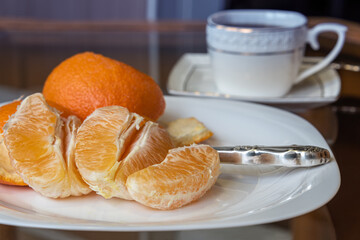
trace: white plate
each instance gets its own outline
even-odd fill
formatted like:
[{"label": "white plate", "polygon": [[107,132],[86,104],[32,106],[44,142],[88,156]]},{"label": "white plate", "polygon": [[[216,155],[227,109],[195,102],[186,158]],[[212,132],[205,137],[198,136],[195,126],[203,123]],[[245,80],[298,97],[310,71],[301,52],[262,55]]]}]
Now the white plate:
[{"label": "white plate", "polygon": [[[328,202],[336,193],[340,184],[339,170],[335,158],[333,161],[325,165],[309,169],[296,169],[269,167],[229,166],[222,165],[222,172],[215,186],[200,200],[182,208],[171,211],[161,211],[148,208],[134,202],[118,199],[106,200],[94,194],[83,197],[73,197],[65,199],[51,199],[43,197],[29,188],[0,185],[0,223],[4,224],[31,227],[77,230],[122,231],[152,231],[202,229],[252,225],[277,221],[297,216],[316,209]],[[215,134],[207,143],[214,145],[254,144],[267,145],[311,144],[330,149],[325,140],[314,127],[300,117],[284,111],[269,107],[250,103],[212,99],[207,99],[180,97],[166,97],[167,106],[166,111],[161,121],[169,121],[177,118],[193,116],[204,122]]]},{"label": "white plate", "polygon": [[[339,96],[341,87],[341,81],[337,72],[333,68],[329,67],[312,76],[300,83],[294,86],[286,96],[275,98],[248,98],[232,95],[219,93],[213,79],[209,56],[206,54],[184,54],[175,65],[169,76],[167,88],[169,94],[190,96],[222,98],[236,100],[240,100],[261,103],[279,107],[291,110],[300,110],[322,106],[333,102],[337,100]],[[313,58],[305,57],[301,69],[302,70],[307,68],[320,60],[320,58]]]}]

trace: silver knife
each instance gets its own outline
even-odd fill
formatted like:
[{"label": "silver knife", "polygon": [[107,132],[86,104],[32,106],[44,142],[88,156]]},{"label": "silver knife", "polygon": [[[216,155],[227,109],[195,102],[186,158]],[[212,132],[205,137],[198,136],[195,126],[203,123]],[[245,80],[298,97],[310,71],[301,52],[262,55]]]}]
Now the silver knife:
[{"label": "silver knife", "polygon": [[326,149],[315,146],[310,146],[292,145],[290,146],[244,146],[222,147],[214,147],[219,153],[221,163],[228,163],[240,165],[270,165],[275,166],[298,167],[309,167],[326,164],[331,160],[330,152]]}]

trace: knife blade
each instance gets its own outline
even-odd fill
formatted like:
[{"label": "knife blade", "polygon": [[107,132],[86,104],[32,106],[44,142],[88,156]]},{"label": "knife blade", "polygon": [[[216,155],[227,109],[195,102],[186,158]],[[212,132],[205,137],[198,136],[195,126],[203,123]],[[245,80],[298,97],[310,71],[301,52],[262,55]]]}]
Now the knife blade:
[{"label": "knife blade", "polygon": [[327,149],[315,146],[293,145],[288,146],[234,146],[214,147],[219,153],[221,163],[227,163],[239,165],[270,165],[274,166],[297,167],[311,167],[325,164],[331,161],[331,154]]}]

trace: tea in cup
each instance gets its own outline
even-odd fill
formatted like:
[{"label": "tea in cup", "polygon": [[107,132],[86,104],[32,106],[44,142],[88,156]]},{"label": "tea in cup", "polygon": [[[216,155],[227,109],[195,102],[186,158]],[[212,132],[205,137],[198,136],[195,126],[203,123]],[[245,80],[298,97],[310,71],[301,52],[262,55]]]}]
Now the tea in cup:
[{"label": "tea in cup", "polygon": [[[207,45],[214,73],[214,79],[218,89],[222,93],[246,97],[280,97],[286,94],[294,84],[298,83],[329,65],[336,57],[343,47],[347,28],[343,25],[332,23],[321,23],[310,29],[307,28],[307,18],[299,12],[276,10],[227,10],[209,16],[207,24]],[[314,50],[320,49],[317,37],[321,32],[335,32],[338,36],[337,43],[326,57],[310,68],[300,73],[299,72],[304,53],[306,43],[310,44]]]}]

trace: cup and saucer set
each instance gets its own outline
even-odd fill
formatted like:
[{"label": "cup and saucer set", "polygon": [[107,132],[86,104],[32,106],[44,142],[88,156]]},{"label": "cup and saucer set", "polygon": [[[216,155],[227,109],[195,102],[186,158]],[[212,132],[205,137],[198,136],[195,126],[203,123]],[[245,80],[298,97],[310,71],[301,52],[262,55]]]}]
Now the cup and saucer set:
[{"label": "cup and saucer set", "polygon": [[[347,28],[342,25],[334,23],[321,23],[310,29],[307,28],[307,20],[305,16],[297,12],[274,10],[228,10],[213,14],[208,18],[206,33],[208,54],[190,53],[183,55],[175,65],[169,76],[167,89],[170,94],[176,95],[230,99],[260,103],[274,106],[293,111],[303,110],[322,106],[338,100],[341,88],[341,80],[332,63],[343,47]],[[304,57],[305,44],[309,43],[313,50],[319,50],[318,35],[323,32],[335,32],[338,37],[337,43],[326,57]]]}]

